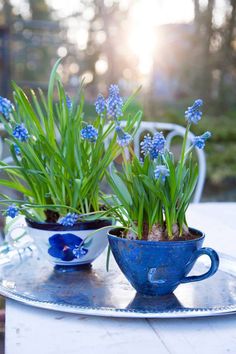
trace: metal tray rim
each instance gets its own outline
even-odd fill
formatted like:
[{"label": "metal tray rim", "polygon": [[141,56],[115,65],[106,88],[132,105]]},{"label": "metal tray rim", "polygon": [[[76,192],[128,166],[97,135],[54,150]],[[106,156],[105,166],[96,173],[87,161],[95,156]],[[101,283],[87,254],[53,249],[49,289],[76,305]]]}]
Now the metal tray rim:
[{"label": "metal tray rim", "polygon": [[[191,308],[171,309],[170,310],[166,309],[162,310],[158,309],[154,311],[138,309],[138,310],[127,308],[124,309],[120,308],[100,306],[86,306],[69,304],[65,304],[34,299],[30,298],[19,293],[15,293],[0,284],[0,294],[8,298],[30,306],[44,309],[80,315],[89,315],[107,317],[136,318],[181,318],[206,317],[224,315],[228,315],[236,313],[236,303],[219,306]],[[231,256],[220,254],[224,261],[236,262],[235,258]],[[229,268],[225,273],[233,274]]]},{"label": "metal tray rim", "polygon": [[119,309],[104,307],[93,307],[79,306],[64,304],[59,304],[51,302],[35,300],[29,299],[24,296],[19,295],[9,292],[4,288],[0,285],[0,294],[8,298],[30,306],[44,309],[81,315],[89,315],[107,317],[137,318],[181,318],[215,316],[224,315],[228,315],[236,313],[236,305],[226,306],[207,308],[201,308],[195,309],[187,308],[185,309],[173,310],[153,311],[153,312],[142,310],[137,311],[129,309]]}]

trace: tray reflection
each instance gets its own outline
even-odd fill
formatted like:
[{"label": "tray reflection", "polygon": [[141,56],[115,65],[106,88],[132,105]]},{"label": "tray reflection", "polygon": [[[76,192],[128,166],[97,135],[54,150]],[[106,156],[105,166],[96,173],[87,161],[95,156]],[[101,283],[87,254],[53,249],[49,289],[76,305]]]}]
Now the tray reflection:
[{"label": "tray reflection", "polygon": [[[205,316],[228,313],[236,311],[236,279],[235,266],[236,262],[233,258],[221,255],[221,265],[219,270],[212,278],[199,282],[180,285],[172,295],[156,297],[137,294],[117,267],[114,260],[111,260],[110,271],[106,273],[105,264],[106,252],[94,262],[92,267],[84,267],[80,270],[66,273],[54,270],[53,266],[34,252],[32,257],[25,260],[16,266],[8,267],[0,266],[1,275],[0,293],[6,296],[27,304],[45,308],[68,312],[109,316],[132,317],[172,317]],[[204,264],[198,263],[194,272],[203,272]]]}]

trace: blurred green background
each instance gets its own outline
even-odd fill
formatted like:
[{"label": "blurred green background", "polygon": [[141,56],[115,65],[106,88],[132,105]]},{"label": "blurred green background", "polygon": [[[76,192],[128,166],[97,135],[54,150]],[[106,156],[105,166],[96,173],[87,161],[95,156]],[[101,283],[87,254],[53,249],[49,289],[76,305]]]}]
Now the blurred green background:
[{"label": "blurred green background", "polygon": [[59,57],[65,58],[59,69],[69,94],[73,96],[83,76],[87,85],[86,96],[86,110],[88,115],[94,114],[93,103],[99,91],[106,94],[108,84],[119,83],[123,97],[142,84],[142,90],[138,99],[144,111],[144,120],[164,121],[184,124],[184,111],[196,98],[203,98],[205,102],[204,109],[204,117],[200,125],[193,128],[193,133],[200,134],[206,130],[211,130],[213,135],[206,148],[208,168],[207,177],[203,200],[236,200],[236,102],[235,98],[236,78],[236,0],[119,0],[34,0],[0,0],[0,96],[11,97],[10,81],[14,80],[23,87],[40,88],[46,89],[49,73],[55,60]]}]

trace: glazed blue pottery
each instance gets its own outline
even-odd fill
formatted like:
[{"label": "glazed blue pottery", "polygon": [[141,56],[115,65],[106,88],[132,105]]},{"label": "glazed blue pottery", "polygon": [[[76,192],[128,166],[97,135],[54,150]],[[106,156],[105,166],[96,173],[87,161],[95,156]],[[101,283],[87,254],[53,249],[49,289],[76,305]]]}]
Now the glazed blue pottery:
[{"label": "glazed blue pottery", "polygon": [[[108,232],[108,237],[110,246],[115,259],[121,270],[128,280],[138,293],[146,295],[166,295],[172,293],[180,284],[204,280],[212,275],[217,271],[219,264],[219,258],[216,252],[210,248],[202,248],[203,243],[205,236],[202,232],[194,229],[189,229],[196,235],[196,239],[184,241],[152,241],[130,240],[116,236],[120,234],[120,229],[113,229]],[[195,262],[201,255],[205,255],[209,256],[211,263],[210,269],[204,274],[196,276],[187,276],[193,267]]]}]

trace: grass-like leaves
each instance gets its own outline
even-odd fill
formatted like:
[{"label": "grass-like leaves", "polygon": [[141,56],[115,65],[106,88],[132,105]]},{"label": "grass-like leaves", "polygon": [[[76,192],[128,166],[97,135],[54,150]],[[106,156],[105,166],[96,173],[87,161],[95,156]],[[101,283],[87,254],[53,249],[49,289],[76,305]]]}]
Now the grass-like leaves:
[{"label": "grass-like leaves", "polygon": [[[69,212],[76,212],[85,218],[100,212],[101,207],[100,196],[100,184],[108,167],[115,158],[121,153],[122,149],[116,142],[115,123],[111,118],[107,123],[106,115],[97,115],[92,122],[86,122],[83,112],[84,98],[82,87],[80,88],[77,99],[72,102],[72,107],[68,107],[66,94],[57,70],[61,60],[58,60],[52,70],[49,82],[47,98],[41,90],[35,92],[31,90],[28,96],[20,87],[13,83],[14,95],[14,110],[8,120],[1,116],[1,120],[8,134],[7,140],[14,163],[9,165],[0,161],[0,168],[6,177],[0,179],[0,184],[15,190],[23,194],[23,200],[12,200],[3,194],[1,203],[7,205],[13,202],[18,205],[22,213],[39,221],[45,221],[45,210],[52,210],[57,212],[62,216]],[[141,119],[141,111],[134,116],[125,115],[128,103],[134,98],[135,94],[129,98],[124,107],[124,116],[127,121],[125,131],[133,134]],[[88,123],[92,123],[99,133],[95,142],[91,142],[81,137],[81,131]],[[29,134],[27,141],[21,141],[12,135],[15,127],[23,123]],[[106,138],[113,133],[106,150],[104,145]],[[16,154],[15,143],[20,150],[20,154]],[[56,95],[57,100],[53,99]]]}]

